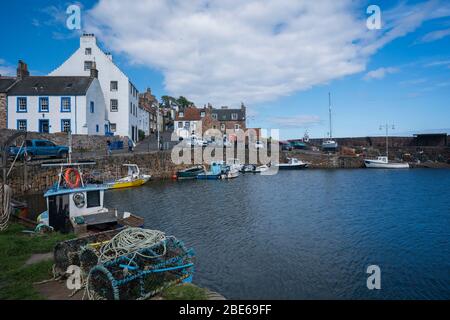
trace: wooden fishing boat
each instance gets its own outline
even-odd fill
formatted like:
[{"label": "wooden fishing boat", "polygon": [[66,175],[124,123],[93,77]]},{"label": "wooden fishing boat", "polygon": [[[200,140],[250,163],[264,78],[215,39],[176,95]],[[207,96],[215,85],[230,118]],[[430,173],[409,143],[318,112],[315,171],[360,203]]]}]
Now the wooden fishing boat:
[{"label": "wooden fishing boat", "polygon": [[275,167],[278,167],[279,170],[297,170],[304,169],[308,167],[308,164],[298,159],[294,158],[288,158],[289,162],[288,163],[276,164],[275,163]]},{"label": "wooden fishing boat", "polygon": [[68,164],[48,165],[44,166],[61,166],[61,171],[58,177],[58,182],[44,194],[47,206],[47,210],[38,216],[38,223],[52,228],[56,231],[64,233],[86,234],[92,232],[104,231],[119,228],[124,226],[137,227],[142,227],[144,224],[144,219],[128,212],[122,212],[104,207],[104,192],[110,187],[102,184],[84,184],[83,177],[80,166],[88,164],[78,163],[66,163]]},{"label": "wooden fishing boat", "polygon": [[196,166],[183,170],[181,170],[176,173],[176,177],[178,180],[195,179],[196,179],[199,174],[205,173],[205,171],[204,167],[199,165],[200,166]]},{"label": "wooden fishing boat", "polygon": [[210,171],[206,171],[197,175],[197,179],[202,180],[215,180],[222,179],[224,174],[222,165],[221,163],[213,162],[212,161]]},{"label": "wooden fishing boat", "polygon": [[125,177],[112,182],[106,184],[109,189],[117,189],[135,187],[141,186],[150,180],[151,175],[141,174],[139,167],[135,164],[124,164],[123,166],[128,167],[128,175]]}]

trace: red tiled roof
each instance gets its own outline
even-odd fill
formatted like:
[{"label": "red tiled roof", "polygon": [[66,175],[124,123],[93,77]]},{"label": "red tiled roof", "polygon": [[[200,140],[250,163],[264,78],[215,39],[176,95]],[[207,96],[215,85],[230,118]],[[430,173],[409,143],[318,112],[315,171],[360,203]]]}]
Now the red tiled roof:
[{"label": "red tiled roof", "polygon": [[184,113],[183,117],[180,117],[180,112],[177,113],[175,120],[178,121],[197,121],[201,120],[200,110],[196,108],[190,107],[192,108],[187,108],[183,111]]}]

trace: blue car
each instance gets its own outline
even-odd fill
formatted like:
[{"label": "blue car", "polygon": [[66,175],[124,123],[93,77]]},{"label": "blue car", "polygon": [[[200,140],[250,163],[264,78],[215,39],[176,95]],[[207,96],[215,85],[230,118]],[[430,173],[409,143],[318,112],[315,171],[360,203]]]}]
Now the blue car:
[{"label": "blue car", "polygon": [[13,146],[9,148],[9,153],[11,157],[16,157],[18,154],[20,159],[25,159],[26,161],[30,161],[34,158],[41,157],[51,157],[66,158],[69,152],[69,148],[65,146],[59,146],[48,140],[31,139],[33,140],[26,140],[23,148],[21,150],[20,146]]}]

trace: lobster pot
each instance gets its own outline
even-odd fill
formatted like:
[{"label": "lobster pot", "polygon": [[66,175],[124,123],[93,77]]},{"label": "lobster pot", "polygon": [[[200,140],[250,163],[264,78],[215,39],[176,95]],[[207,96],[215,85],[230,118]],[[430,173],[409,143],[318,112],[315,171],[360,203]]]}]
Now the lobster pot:
[{"label": "lobster pot", "polygon": [[[103,242],[111,240],[116,234],[124,229],[118,229],[109,231],[103,232],[88,236],[58,243],[54,249],[54,262],[55,266],[54,271],[57,276],[64,276],[69,266],[73,265],[82,267],[84,272],[84,269],[80,260],[80,256],[83,250],[98,248]],[[92,262],[87,261],[89,252],[85,255],[84,264],[85,266]],[[98,261],[96,260],[93,265],[96,265]],[[85,271],[88,273],[90,269]]]},{"label": "lobster pot", "polygon": [[187,250],[182,242],[174,238],[169,238],[148,248],[143,249],[137,252],[121,256],[111,261],[96,266],[91,269],[87,281],[87,285],[90,295],[100,299],[115,300],[129,300],[146,299],[159,293],[166,287],[183,282],[191,282],[194,270],[193,257],[194,255],[192,250]]}]

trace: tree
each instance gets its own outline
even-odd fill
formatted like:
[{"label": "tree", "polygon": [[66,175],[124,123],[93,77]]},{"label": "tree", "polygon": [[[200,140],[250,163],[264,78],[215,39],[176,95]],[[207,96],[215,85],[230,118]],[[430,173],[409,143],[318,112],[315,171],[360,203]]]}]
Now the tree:
[{"label": "tree", "polygon": [[194,106],[194,103],[190,101],[186,98],[184,96],[180,96],[176,101],[178,105],[181,109],[185,109],[189,107]]}]

